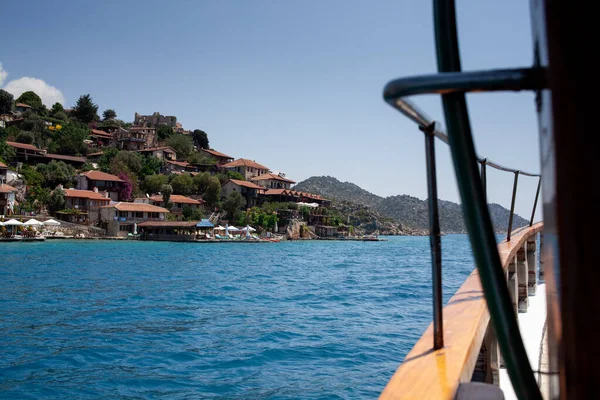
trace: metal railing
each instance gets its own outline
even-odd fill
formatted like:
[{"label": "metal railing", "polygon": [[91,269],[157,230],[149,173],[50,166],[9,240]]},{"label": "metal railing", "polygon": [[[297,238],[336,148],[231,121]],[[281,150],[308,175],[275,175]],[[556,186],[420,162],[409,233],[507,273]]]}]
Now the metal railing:
[{"label": "metal railing", "polygon": [[[510,213],[506,240],[510,242],[519,174],[539,178],[530,222],[532,226],[541,185],[541,175],[505,167],[486,158],[478,157],[475,152],[465,97],[465,92],[540,90],[546,87],[545,70],[533,68],[467,72],[461,72],[456,25],[454,0],[434,0],[434,14],[439,74],[399,79],[388,83],[384,90],[384,100],[417,124],[425,135],[429,212],[430,242],[432,261],[434,350],[444,347],[442,304],[442,274],[440,228],[437,192],[434,137],[436,137],[450,146],[461,197],[461,204],[486,300],[498,341],[516,394],[520,399],[542,399],[530,366],[510,300],[508,289],[506,285],[487,204],[487,166],[514,174]],[[418,94],[441,94],[449,135],[445,134],[431,119],[405,97]]]}]

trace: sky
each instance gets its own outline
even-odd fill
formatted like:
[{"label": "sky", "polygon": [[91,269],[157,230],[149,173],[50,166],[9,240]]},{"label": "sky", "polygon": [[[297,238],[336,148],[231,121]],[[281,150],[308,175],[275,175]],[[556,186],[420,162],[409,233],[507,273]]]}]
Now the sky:
[{"label": "sky", "polygon": [[[396,78],[436,72],[431,1],[416,0],[379,0],[375,2],[349,0],[303,1],[288,0],[172,1],[139,0],[91,2],[30,0],[25,8],[20,2],[4,3],[0,28],[0,87],[17,94],[33,89],[49,107],[56,100],[71,108],[79,96],[89,92],[101,111],[112,107],[123,121],[133,121],[134,113],[175,115],[186,129],[202,129],[208,133],[211,147],[232,156],[252,159],[298,182],[311,176],[327,175],[352,182],[380,196],[407,194],[423,199],[427,197],[423,135],[414,124],[382,101],[384,84]],[[457,1],[460,46],[463,70],[474,70],[531,66],[533,58],[528,1]],[[467,98],[478,154],[498,163],[530,172],[539,172],[539,150],[533,93],[468,94]],[[437,141],[439,198],[460,202],[448,147]],[[513,175],[488,169],[488,200],[510,208]],[[529,219],[538,180],[521,176],[515,211]],[[432,118],[444,124],[440,96],[422,96],[413,100]]]}]

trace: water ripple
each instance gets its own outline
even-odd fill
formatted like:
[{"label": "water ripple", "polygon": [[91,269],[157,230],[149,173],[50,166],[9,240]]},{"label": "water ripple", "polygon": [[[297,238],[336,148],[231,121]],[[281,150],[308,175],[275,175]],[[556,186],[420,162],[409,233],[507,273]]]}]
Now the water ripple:
[{"label": "water ripple", "polygon": [[[397,237],[381,243],[301,242],[266,245],[192,245],[183,243],[99,242],[2,243],[0,274],[0,397],[25,399],[104,398],[141,399],[159,397],[178,399],[348,399],[377,397],[391,375],[431,320],[431,299],[429,245],[427,238]],[[471,272],[473,264],[467,238],[458,234],[443,237],[445,302]]]}]

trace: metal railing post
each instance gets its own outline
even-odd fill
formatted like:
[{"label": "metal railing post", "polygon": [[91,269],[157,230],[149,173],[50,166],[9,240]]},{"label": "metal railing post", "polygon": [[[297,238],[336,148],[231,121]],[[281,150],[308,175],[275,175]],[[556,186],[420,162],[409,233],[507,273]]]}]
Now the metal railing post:
[{"label": "metal railing post", "polygon": [[487,184],[486,167],[487,159],[484,159],[480,161],[481,167],[481,178],[483,189],[484,199],[487,205]]},{"label": "metal railing post", "polygon": [[530,220],[529,226],[532,226],[536,210],[538,200],[541,187],[541,176],[539,179],[534,202],[532,213]]},{"label": "metal railing post", "polygon": [[514,213],[514,209],[516,197],[518,181],[519,171],[515,171],[517,172],[514,172],[515,176],[514,178],[513,189],[509,219],[508,229],[506,241],[510,241],[511,236],[513,219]]},{"label": "metal railing post", "polygon": [[433,314],[434,336],[433,346],[435,350],[440,349],[444,347],[443,332],[443,325],[442,282],[441,241],[438,201],[435,150],[435,138],[434,131],[435,121],[429,127],[419,127],[424,132],[425,140],[427,174],[428,196],[429,229],[430,233],[430,245],[432,261]]}]

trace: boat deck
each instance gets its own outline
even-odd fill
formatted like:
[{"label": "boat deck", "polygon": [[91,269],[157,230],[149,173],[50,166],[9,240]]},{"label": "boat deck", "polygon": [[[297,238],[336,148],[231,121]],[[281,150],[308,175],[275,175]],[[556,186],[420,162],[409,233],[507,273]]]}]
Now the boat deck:
[{"label": "boat deck", "polygon": [[[546,320],[546,285],[543,283],[537,286],[536,296],[529,296],[529,306],[527,312],[518,314],[519,327],[531,366],[534,371],[540,371],[544,335]],[[501,367],[499,373],[499,385],[503,392],[506,400],[510,400],[517,399],[510,381],[507,370]],[[544,385],[541,385],[542,393],[546,399],[547,398],[544,392]],[[540,382],[540,374],[535,374],[539,384]]]}]

